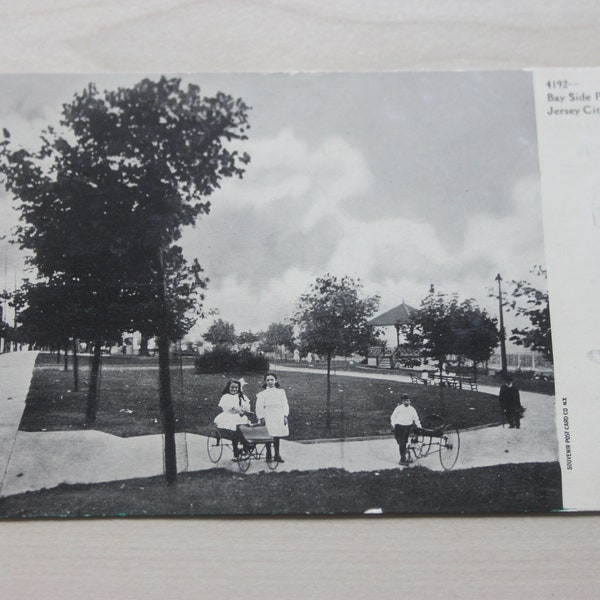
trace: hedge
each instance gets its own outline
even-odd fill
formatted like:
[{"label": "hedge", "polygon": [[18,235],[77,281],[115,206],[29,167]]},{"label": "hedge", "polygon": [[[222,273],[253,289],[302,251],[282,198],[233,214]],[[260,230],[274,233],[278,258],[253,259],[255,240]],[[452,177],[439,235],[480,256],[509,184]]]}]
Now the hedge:
[{"label": "hedge", "polygon": [[235,371],[238,372],[265,372],[269,370],[269,360],[264,356],[254,354],[248,350],[233,351],[225,348],[216,348],[199,356],[195,361],[195,367],[197,372],[202,373],[226,373]]}]

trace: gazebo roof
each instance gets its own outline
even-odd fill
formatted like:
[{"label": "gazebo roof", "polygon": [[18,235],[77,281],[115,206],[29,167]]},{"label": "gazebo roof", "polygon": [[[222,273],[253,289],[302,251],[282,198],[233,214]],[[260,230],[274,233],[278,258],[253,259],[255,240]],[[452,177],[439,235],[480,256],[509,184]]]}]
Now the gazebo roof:
[{"label": "gazebo roof", "polygon": [[401,304],[370,320],[367,324],[370,326],[393,326],[402,324],[408,321],[410,316],[416,309],[408,305],[403,301]]}]

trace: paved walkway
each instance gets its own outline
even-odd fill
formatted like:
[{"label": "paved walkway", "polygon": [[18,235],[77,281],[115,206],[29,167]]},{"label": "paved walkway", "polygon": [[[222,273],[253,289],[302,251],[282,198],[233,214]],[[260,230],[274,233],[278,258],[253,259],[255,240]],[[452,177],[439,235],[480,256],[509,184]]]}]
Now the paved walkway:
[{"label": "paved walkway", "polygon": [[[163,471],[163,436],[156,435],[122,438],[98,431],[22,432],[18,430],[35,358],[35,352],[0,356],[0,371],[3,380],[0,389],[0,476],[0,496],[53,487],[62,483],[91,483],[160,475]],[[557,446],[554,419],[554,398],[522,391],[522,400],[528,411],[520,430],[497,427],[462,432],[459,458],[455,468],[466,468],[506,463],[557,461]],[[305,443],[282,440],[281,451],[286,461],[278,470],[313,470],[330,467],[356,471],[375,471],[398,467],[398,451],[394,438],[389,438],[356,441]],[[178,468],[179,472],[203,470],[216,467],[208,459],[204,435],[177,434]],[[337,376],[371,377],[407,381],[411,378],[396,375],[338,372]],[[435,470],[442,470],[438,455],[433,454],[417,463]],[[237,465],[230,460],[231,454],[227,450],[217,466],[237,471]],[[253,461],[248,472],[253,473],[268,470],[263,462]],[[482,389],[497,394],[496,388]],[[324,372],[317,369],[303,369],[312,372]],[[278,370],[296,370],[292,366]]]},{"label": "paved walkway", "polygon": [[[413,383],[409,375],[399,374],[392,371],[388,373],[363,371],[332,371],[333,376],[350,377],[389,380],[410,383]],[[272,365],[272,370],[275,372],[281,371],[298,372],[306,372],[322,374],[326,375],[326,369],[301,367],[296,367]],[[484,385],[478,385],[478,391],[497,395],[500,388]]]},{"label": "paved walkway", "polygon": [[0,495],[14,451],[18,431],[25,404],[25,400],[30,384],[32,372],[37,353],[33,352],[25,353],[9,353],[0,355]]}]

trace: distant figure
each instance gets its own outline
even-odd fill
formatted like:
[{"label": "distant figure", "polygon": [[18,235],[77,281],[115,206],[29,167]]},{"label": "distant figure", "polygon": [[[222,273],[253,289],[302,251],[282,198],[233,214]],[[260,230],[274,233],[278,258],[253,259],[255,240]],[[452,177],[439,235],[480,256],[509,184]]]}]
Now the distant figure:
[{"label": "distant figure", "polygon": [[430,383],[429,374],[427,370],[423,370],[421,374],[421,379],[423,383],[423,384],[427,385]]},{"label": "distant figure", "polygon": [[293,358],[294,362],[299,363],[300,361],[300,354],[298,349],[295,349],[293,353]]},{"label": "distant figure", "polygon": [[[269,434],[274,440],[273,444],[274,448],[274,460],[283,463],[280,452],[280,438],[289,436],[288,419],[289,407],[285,391],[281,388],[276,375],[273,373],[268,373],[264,376],[263,391],[258,393],[255,412],[257,417],[266,427]],[[273,458],[271,448],[271,443],[266,443],[266,460],[270,462]]]},{"label": "distant figure", "polygon": [[523,409],[520,400],[520,394],[518,389],[514,384],[513,378],[506,378],[506,383],[501,386],[499,394],[499,402],[505,418],[509,424],[509,428],[520,428],[520,420]]},{"label": "distant figure", "polygon": [[239,443],[244,444],[244,440],[238,429],[239,425],[245,425],[250,424],[247,414],[251,414],[251,408],[249,399],[245,396],[242,390],[242,385],[246,383],[243,379],[239,381],[234,379],[231,379],[227,382],[218,405],[222,411],[213,421],[218,428],[230,431],[233,449],[234,459],[239,458]]},{"label": "distant figure", "polygon": [[390,419],[396,441],[399,447],[400,455],[400,465],[408,465],[410,461],[406,453],[407,442],[411,431],[414,427],[421,428],[421,424],[417,413],[415,409],[411,404],[410,397],[406,394],[402,394],[401,401],[397,406],[393,412]]}]

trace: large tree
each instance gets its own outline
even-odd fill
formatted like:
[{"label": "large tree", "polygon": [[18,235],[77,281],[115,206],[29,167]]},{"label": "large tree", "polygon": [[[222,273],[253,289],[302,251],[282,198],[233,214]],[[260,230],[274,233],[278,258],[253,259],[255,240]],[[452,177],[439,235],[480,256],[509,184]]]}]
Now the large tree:
[{"label": "large tree", "polygon": [[232,348],[236,343],[238,339],[235,332],[235,328],[234,324],[219,318],[213,322],[207,331],[203,336],[204,340],[212,344],[216,347],[225,348]]},{"label": "large tree", "polygon": [[38,150],[13,149],[6,139],[2,144],[1,170],[4,174],[6,187],[18,198],[23,223],[17,232],[21,247],[32,252],[31,262],[46,281],[59,278],[80,284],[85,293],[94,297],[91,322],[102,324],[92,332],[95,343],[94,364],[99,361],[101,344],[117,330],[139,329],[157,335],[159,355],[159,399],[165,442],[166,477],[169,482],[176,481],[175,421],[171,398],[169,372],[169,345],[185,328],[173,318],[174,305],[168,285],[178,279],[177,264],[183,269],[183,280],[194,281],[193,269],[173,257],[180,254],[175,245],[184,226],[194,224],[197,217],[210,211],[208,197],[226,177],[242,176],[249,157],[227,143],[246,138],[248,106],[223,93],[203,98],[197,85],[182,86],[181,80],[162,78],[156,82],[146,78],[132,87],[100,92],[93,83],[63,106],[59,127],[44,130]]},{"label": "large tree", "polygon": [[432,285],[429,292],[421,302],[419,309],[411,314],[409,319],[401,327],[408,345],[416,350],[421,358],[426,362],[433,361],[441,372],[449,354],[453,354],[456,348],[456,341],[454,333],[454,329],[457,319],[456,308],[458,301],[455,296],[448,298],[445,294],[437,292]]},{"label": "large tree", "polygon": [[372,328],[368,327],[367,322],[375,313],[379,305],[379,296],[363,296],[362,285],[359,281],[347,276],[339,278],[330,274],[316,279],[310,290],[299,298],[293,320],[298,329],[300,345],[304,351],[314,352],[325,357],[327,366],[326,421],[327,428],[331,427],[330,403],[331,389],[330,373],[332,356],[338,354],[346,356],[358,351],[365,352],[371,342],[373,335]]},{"label": "large tree", "polygon": [[549,298],[546,286],[547,271],[540,266],[535,266],[530,272],[538,283],[533,283],[524,280],[512,281],[512,298],[508,303],[508,308],[516,313],[519,317],[523,317],[529,321],[529,325],[524,327],[512,329],[510,340],[517,344],[542,353],[548,360],[553,361]]},{"label": "large tree", "polygon": [[433,285],[428,294],[422,301],[418,310],[412,313],[407,323],[402,326],[403,332],[409,345],[417,350],[422,360],[434,362],[442,375],[444,363],[450,355],[456,355],[461,362],[464,358],[479,362],[487,360],[498,343],[498,332],[495,321],[471,299],[460,302],[456,294],[450,295],[435,291]]},{"label": "large tree", "polygon": [[457,306],[456,325],[455,333],[456,337],[456,346],[454,354],[458,356],[460,360],[465,359],[471,360],[473,365],[473,374],[475,381],[477,377],[477,364],[487,362],[498,345],[499,341],[499,333],[496,321],[485,310],[480,308],[473,299],[466,299]]}]

